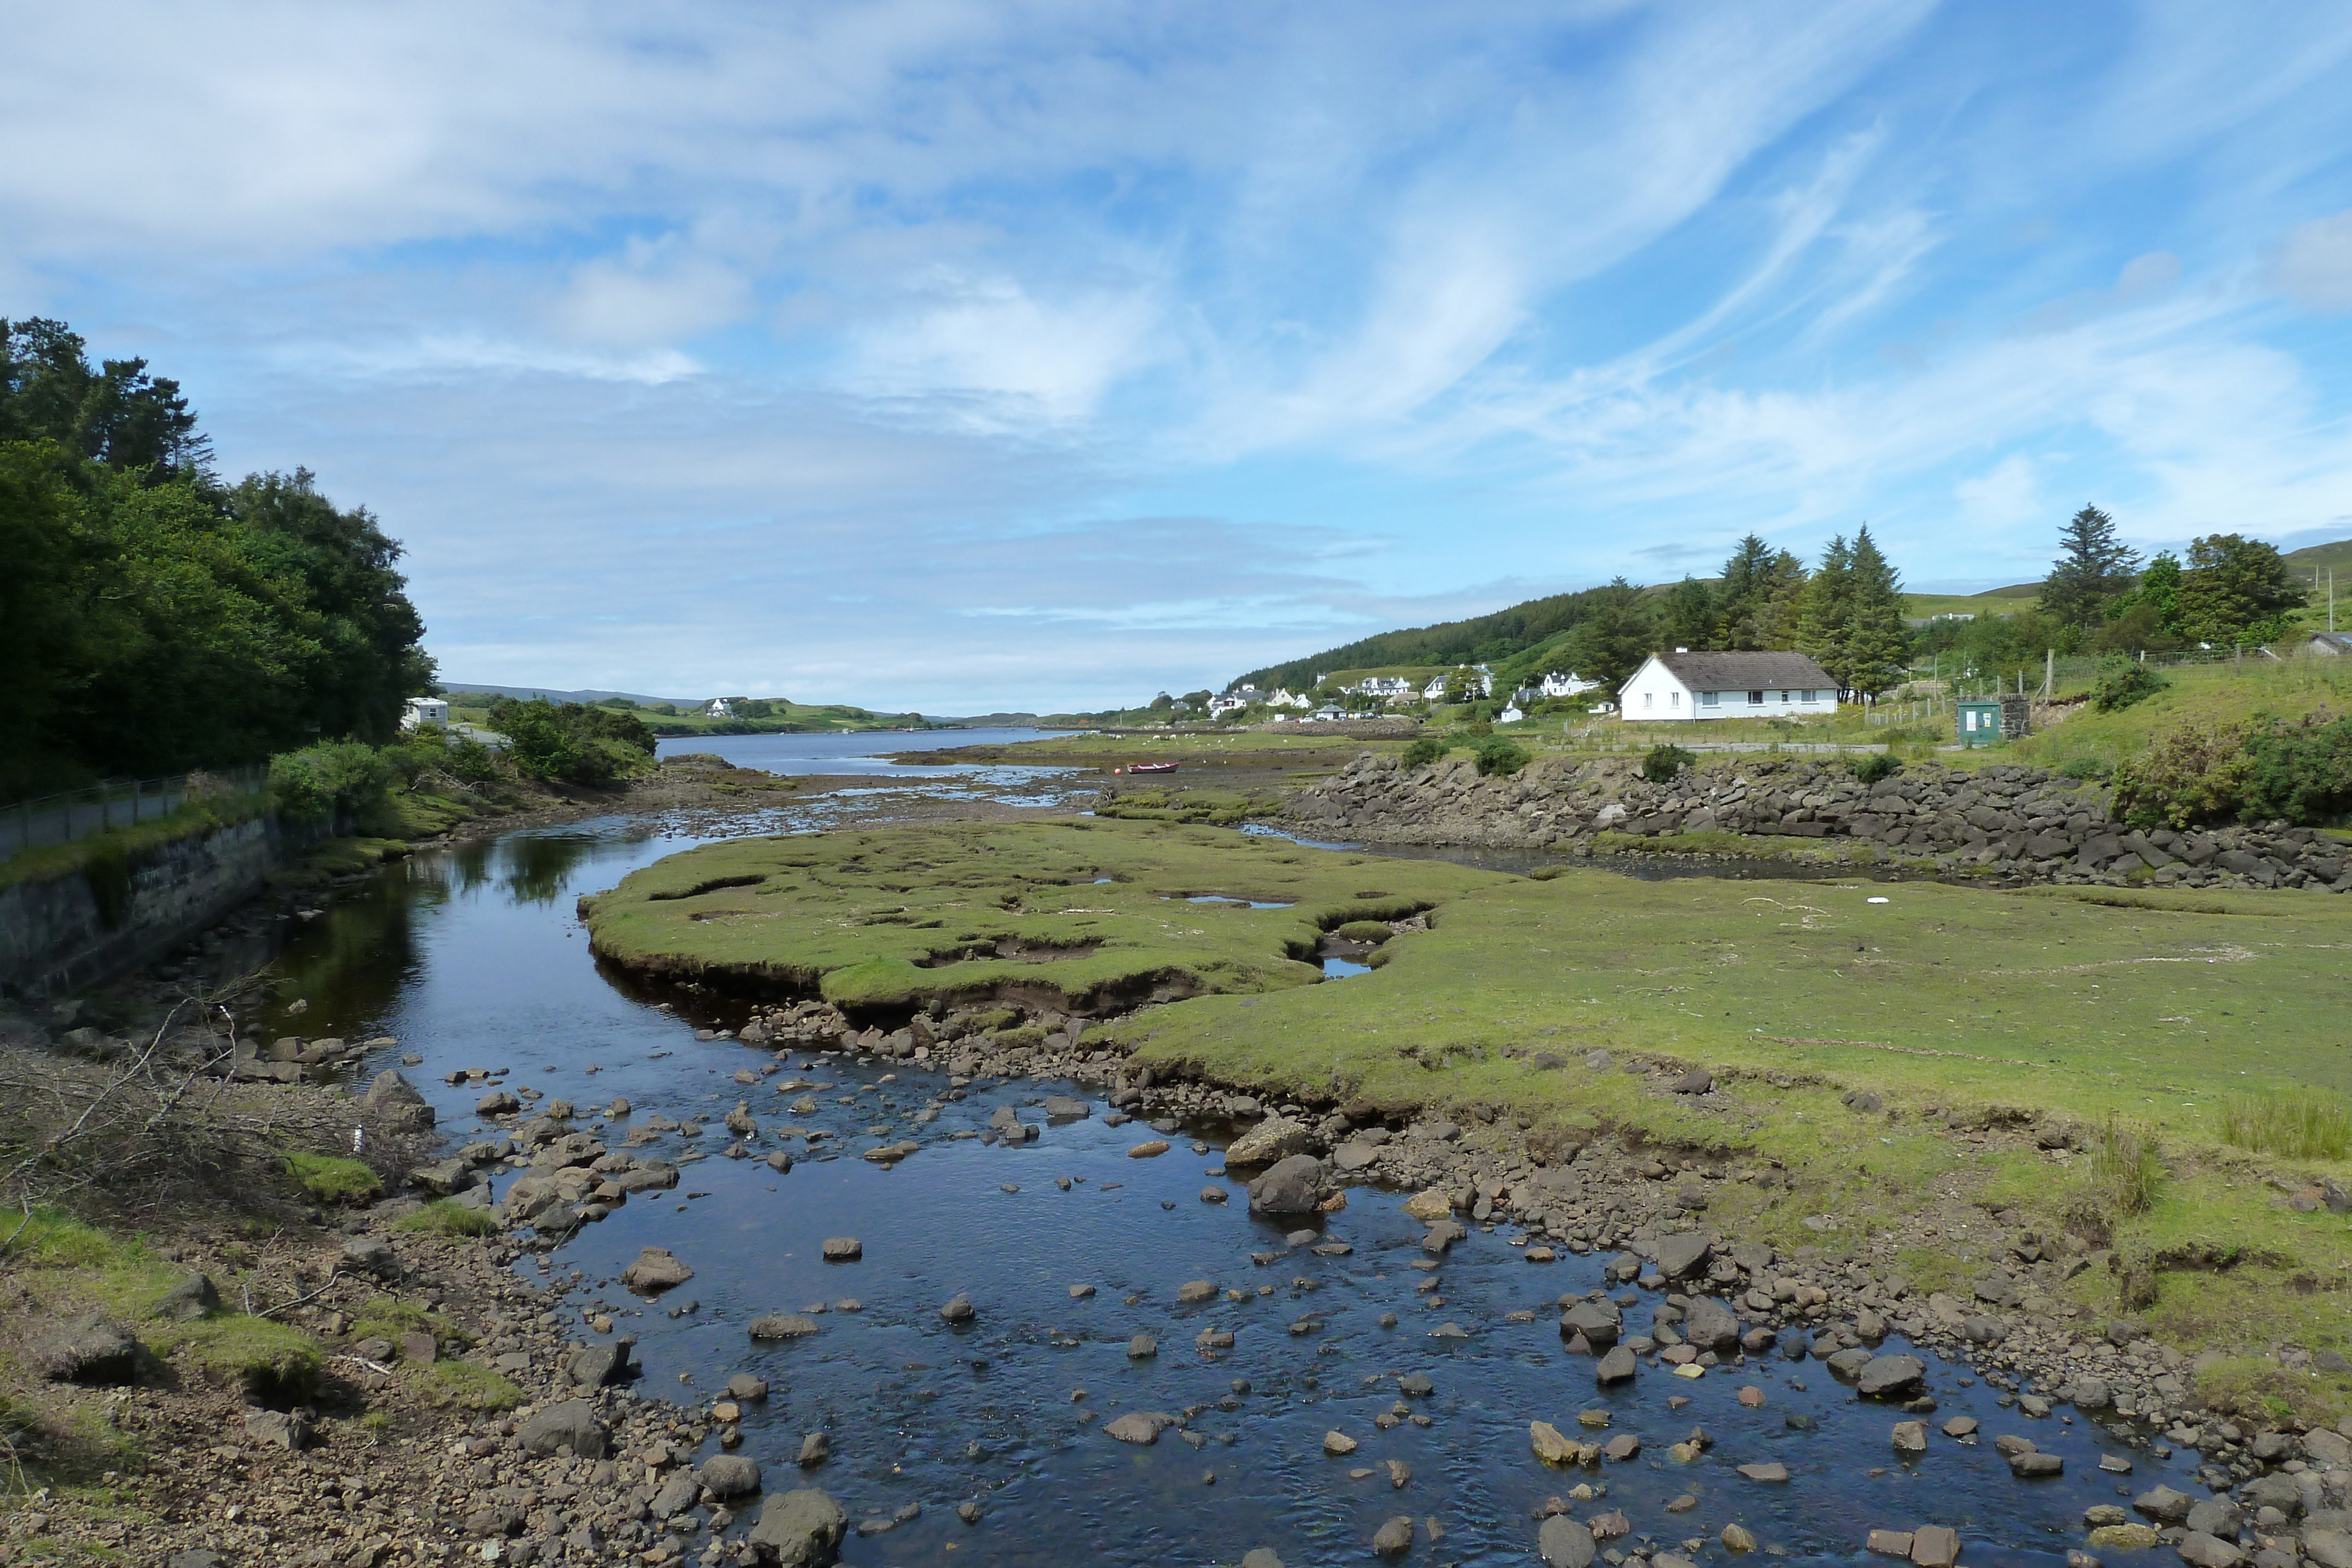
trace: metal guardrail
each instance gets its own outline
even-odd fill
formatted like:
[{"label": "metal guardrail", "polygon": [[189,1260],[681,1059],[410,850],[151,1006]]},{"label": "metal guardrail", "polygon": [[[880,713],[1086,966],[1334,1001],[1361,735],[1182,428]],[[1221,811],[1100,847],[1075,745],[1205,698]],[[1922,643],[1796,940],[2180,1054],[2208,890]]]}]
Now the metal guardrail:
[{"label": "metal guardrail", "polygon": [[44,796],[0,807],[0,862],[33,849],[70,843],[93,834],[157,820],[179,809],[197,793],[224,790],[236,794],[255,792],[266,787],[268,768],[257,765],[243,768],[192,772],[143,780],[110,780],[83,789]]}]

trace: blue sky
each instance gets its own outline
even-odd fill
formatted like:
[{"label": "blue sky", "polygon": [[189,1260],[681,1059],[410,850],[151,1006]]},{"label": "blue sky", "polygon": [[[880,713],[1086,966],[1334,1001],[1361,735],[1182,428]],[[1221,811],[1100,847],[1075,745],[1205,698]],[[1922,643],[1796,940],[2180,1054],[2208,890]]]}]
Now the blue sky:
[{"label": "blue sky", "polygon": [[2308,5],[1893,3],[1119,6],[897,0],[873,5],[272,4],[17,7],[0,84],[0,315],[65,317],[104,355],[142,354],[187,384],[230,471],[303,465],[408,543],[412,589],[448,678],[677,693],[748,692],[942,712],[1099,706],[1202,685],[1356,636],[1603,580],[1706,575],[1747,530],[1804,554],[1866,520],[1915,586],[1980,588],[2039,575],[2061,519],[2093,500],[2144,547],[2226,528],[2296,544],[2352,535],[2352,9]]}]

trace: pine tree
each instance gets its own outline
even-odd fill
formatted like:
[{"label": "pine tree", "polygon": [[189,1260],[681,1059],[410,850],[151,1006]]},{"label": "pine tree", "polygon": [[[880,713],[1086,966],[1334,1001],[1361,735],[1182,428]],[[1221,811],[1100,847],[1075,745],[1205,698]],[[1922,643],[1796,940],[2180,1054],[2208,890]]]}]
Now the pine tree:
[{"label": "pine tree", "polygon": [[2133,588],[2140,559],[2116,538],[2113,517],[2102,510],[2087,504],[2062,528],[2062,553],[2042,585],[2037,606],[2040,612],[2081,635],[2095,631],[2104,620],[2112,603]]},{"label": "pine tree", "polygon": [[1854,690],[1873,696],[1902,682],[1907,671],[1908,640],[1902,615],[1902,593],[1898,574],[1879,550],[1864,525],[1856,535],[1851,555],[1850,613],[1843,645],[1847,685]]},{"label": "pine tree", "polygon": [[1653,650],[1654,627],[1641,591],[1621,576],[1596,593],[1597,603],[1575,630],[1570,646],[1571,661],[1579,673],[1613,688],[1627,680]]},{"label": "pine tree", "polygon": [[1752,534],[1741,539],[1723,569],[1721,591],[1717,593],[1714,646],[1728,650],[1750,651],[1790,646],[1795,637],[1797,602],[1807,578],[1801,560],[1786,550],[1774,550],[1759,537]]},{"label": "pine tree", "polygon": [[1825,547],[1821,564],[1806,583],[1796,620],[1796,645],[1836,681],[1842,690],[1852,686],[1846,649],[1852,617],[1853,553],[1843,535],[1838,535]]},{"label": "pine tree", "polygon": [[1674,646],[1701,649],[1711,647],[1716,618],[1716,599],[1707,585],[1687,576],[1667,594],[1666,629]]}]

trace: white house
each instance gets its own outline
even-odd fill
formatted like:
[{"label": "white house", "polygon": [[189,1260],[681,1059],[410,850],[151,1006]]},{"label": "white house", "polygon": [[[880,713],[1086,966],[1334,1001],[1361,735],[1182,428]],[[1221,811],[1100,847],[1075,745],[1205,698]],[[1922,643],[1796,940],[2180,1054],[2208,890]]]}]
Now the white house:
[{"label": "white house", "polygon": [[447,726],[450,716],[450,706],[446,699],[428,696],[416,696],[406,699],[400,723],[403,729],[414,730],[426,724]]},{"label": "white house", "polygon": [[[1443,699],[1451,674],[1439,674],[1424,687],[1422,695],[1428,700],[1435,701]],[[1491,695],[1493,685],[1493,677],[1486,665],[1481,664],[1475,669],[1476,695],[1481,697]],[[1461,669],[1472,667],[1465,665],[1456,667]]]},{"label": "white house", "polygon": [[1208,716],[1213,719],[1245,709],[1248,705],[1247,700],[1236,694],[1228,694],[1212,697],[1207,706]]},{"label": "white house", "polygon": [[1403,676],[1370,676],[1350,688],[1351,693],[1386,701],[1412,695],[1412,683]]},{"label": "white house", "polygon": [[1811,659],[1794,652],[1697,653],[1678,649],[1651,655],[1618,692],[1622,718],[1627,722],[1690,721],[1738,716],[1773,717],[1834,714],[1838,696],[1835,682]]},{"label": "white house", "polygon": [[1305,694],[1293,694],[1286,689],[1278,687],[1268,700],[1269,706],[1279,708],[1289,708],[1302,710],[1309,709],[1314,706],[1310,697]]},{"label": "white house", "polygon": [[732,711],[726,698],[720,697],[713,699],[701,710],[704,716],[715,717],[732,717]]},{"label": "white house", "polygon": [[1601,687],[1599,682],[1581,679],[1573,671],[1565,673],[1552,672],[1542,676],[1538,688],[1543,697],[1559,698],[1572,696]]},{"label": "white house", "polygon": [[1522,710],[1515,703],[1503,710],[1497,716],[1496,722],[1506,724],[1515,724],[1523,721],[1526,716]]},{"label": "white house", "polygon": [[1335,706],[1328,706],[1314,711],[1311,716],[1315,721],[1334,722],[1345,719],[1347,716],[1346,711]]}]

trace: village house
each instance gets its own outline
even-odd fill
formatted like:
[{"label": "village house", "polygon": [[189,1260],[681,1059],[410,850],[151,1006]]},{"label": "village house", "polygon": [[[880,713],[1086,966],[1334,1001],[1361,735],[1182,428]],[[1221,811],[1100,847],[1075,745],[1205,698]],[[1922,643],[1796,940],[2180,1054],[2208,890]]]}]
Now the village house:
[{"label": "village house", "polygon": [[405,730],[414,730],[426,724],[447,726],[450,718],[450,706],[445,698],[427,696],[416,696],[406,699],[400,722],[401,727]]},{"label": "village house", "polygon": [[732,717],[732,710],[727,699],[722,697],[711,699],[701,711],[704,716],[714,717]]},{"label": "village house", "polygon": [[1573,671],[1548,673],[1541,677],[1537,688],[1542,697],[1553,699],[1573,696],[1587,691],[1598,689],[1601,683],[1580,678]]},{"label": "village house", "polygon": [[[1443,700],[1452,672],[1436,675],[1423,690],[1422,696],[1430,701]],[[1490,695],[1493,688],[1493,679],[1491,672],[1486,664],[1475,666],[1476,695],[1481,697]],[[1463,664],[1459,669],[1473,668]]]},{"label": "village house", "polygon": [[1383,701],[1411,698],[1413,688],[1410,680],[1402,676],[1370,676],[1349,689],[1349,693]]},{"label": "village house", "polygon": [[1653,653],[1620,689],[1619,702],[1625,722],[1693,721],[1739,716],[1771,717],[1834,714],[1839,697],[1835,682],[1811,659],[1794,652],[1696,653],[1679,648],[1670,653]]}]

